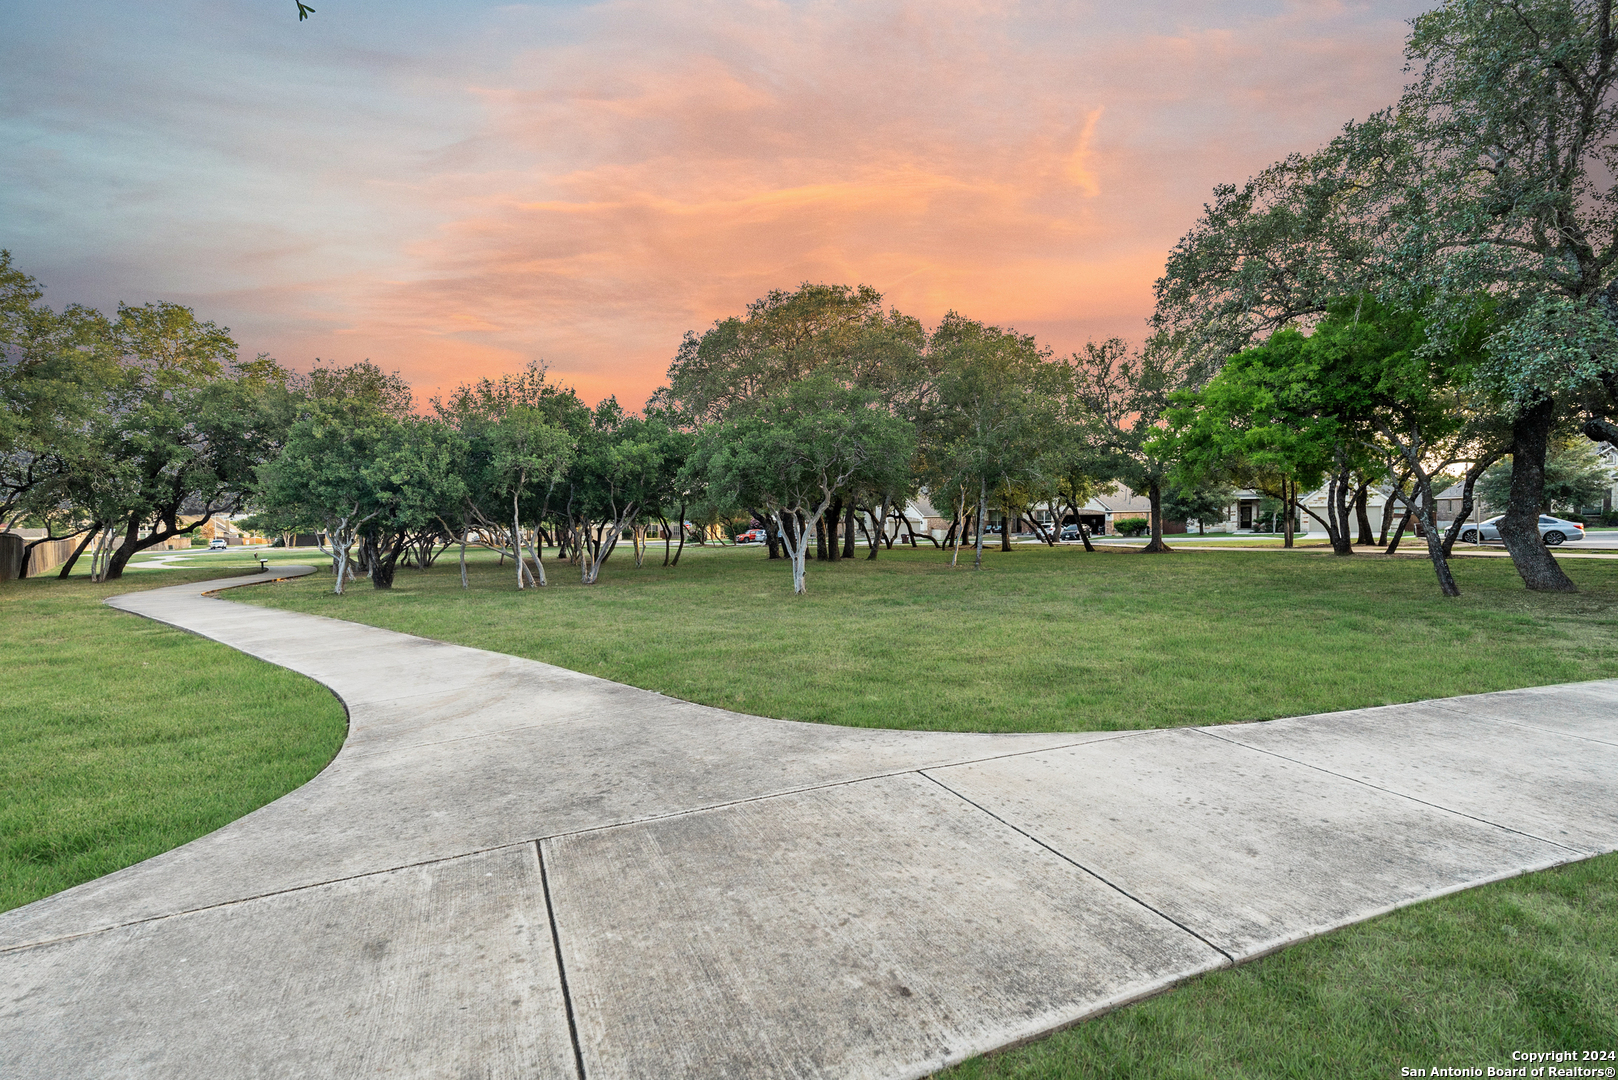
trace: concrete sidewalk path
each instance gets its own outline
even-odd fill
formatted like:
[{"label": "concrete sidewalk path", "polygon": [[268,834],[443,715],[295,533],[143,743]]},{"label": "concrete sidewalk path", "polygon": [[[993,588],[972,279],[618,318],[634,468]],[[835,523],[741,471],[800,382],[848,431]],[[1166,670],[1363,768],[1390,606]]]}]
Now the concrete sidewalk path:
[{"label": "concrete sidewalk path", "polygon": [[336,760],[311,783],[207,837],[0,917],[0,1076],[40,1077],[906,1078],[1056,1028],[1180,981],[1421,899],[1618,848],[1618,679],[1240,725],[1133,732],[998,736],[841,728],[736,715],[539,663],[310,615],[237,605],[204,594],[309,571],[279,567],[260,575],[125,594],[111,605],[209,637],[327,684],[349,709],[350,733]]}]

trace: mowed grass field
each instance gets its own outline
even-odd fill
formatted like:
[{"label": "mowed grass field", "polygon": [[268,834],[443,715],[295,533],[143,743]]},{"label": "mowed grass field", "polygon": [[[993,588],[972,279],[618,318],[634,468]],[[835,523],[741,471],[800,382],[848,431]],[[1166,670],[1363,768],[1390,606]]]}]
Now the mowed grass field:
[{"label": "mowed grass field", "polygon": [[243,601],[317,613],[544,661],[698,702],[781,718],[860,726],[993,732],[1141,728],[1263,719],[1618,675],[1618,561],[1563,560],[1583,592],[1565,597],[1527,594],[1507,559],[1458,559],[1454,566],[1464,594],[1458,601],[1441,598],[1426,560],[1288,552],[1190,552],[1147,557],[1130,551],[1032,548],[987,552],[984,571],[950,567],[932,548],[809,565],[807,596],[793,598],[786,563],[767,561],[761,549],[688,549],[678,569],[665,569],[655,547],[643,569],[620,547],[595,587],[580,586],[574,568],[551,562],[549,588],[518,592],[511,568],[480,552],[472,565],[470,590],[462,591],[452,550],[431,571],[400,570],[391,592],[359,582],[338,598],[326,573],[241,595]]},{"label": "mowed grass field", "polygon": [[0,906],[9,909],[156,855],[226,824],[308,781],[332,759],[346,734],[346,717],[338,700],[312,680],[247,657],[223,645],[104,606],[107,595],[222,575],[218,570],[129,573],[123,581],[94,586],[81,577],[60,582],[54,577],[0,584]]}]

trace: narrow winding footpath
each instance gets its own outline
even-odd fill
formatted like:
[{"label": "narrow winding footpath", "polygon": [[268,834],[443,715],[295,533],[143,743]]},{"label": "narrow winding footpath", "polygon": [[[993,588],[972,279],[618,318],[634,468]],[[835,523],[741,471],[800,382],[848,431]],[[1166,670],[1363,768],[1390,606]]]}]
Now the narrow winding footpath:
[{"label": "narrow winding footpath", "polygon": [[9,1078],[463,1077],[468,1078],[910,1078],[1152,993],[1175,982],[1425,898],[1618,848],[1618,679],[1239,725],[1140,732],[994,736],[839,728],[734,714],[521,659],[304,614],[235,605],[205,593],[309,571],[280,567],[267,574],[125,594],[111,605],[206,636],[325,683],[349,709],[349,737],[333,764],[303,788],[187,846],[0,916],[0,1075]]}]

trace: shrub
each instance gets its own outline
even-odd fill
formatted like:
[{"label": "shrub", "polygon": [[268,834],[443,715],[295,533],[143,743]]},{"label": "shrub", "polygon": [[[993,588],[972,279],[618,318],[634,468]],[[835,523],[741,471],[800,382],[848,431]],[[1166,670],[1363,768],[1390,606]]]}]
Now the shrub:
[{"label": "shrub", "polygon": [[1146,518],[1128,518],[1113,521],[1114,531],[1120,535],[1135,537],[1141,536],[1150,529],[1150,521]]}]

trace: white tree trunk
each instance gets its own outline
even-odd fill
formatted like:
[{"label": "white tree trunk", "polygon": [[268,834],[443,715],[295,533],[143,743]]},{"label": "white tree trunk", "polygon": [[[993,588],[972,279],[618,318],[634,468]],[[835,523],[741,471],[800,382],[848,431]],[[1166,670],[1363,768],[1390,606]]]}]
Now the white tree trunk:
[{"label": "white tree trunk", "polygon": [[961,544],[966,524],[966,502],[963,488],[957,506],[953,507],[955,524],[950,562],[950,567],[957,567]]},{"label": "white tree trunk", "polygon": [[548,582],[542,560],[538,528],[536,527],[530,547],[530,551],[533,559],[534,569],[531,578],[537,587],[547,586]]},{"label": "white tree trunk", "polygon": [[581,553],[583,557],[581,564],[581,580],[583,584],[593,584],[597,581],[601,567],[614,551],[624,529],[638,512],[638,506],[632,504],[625,507],[616,519],[598,525],[593,539],[587,530],[582,532]]},{"label": "white tree trunk", "polygon": [[786,547],[791,569],[794,596],[806,593],[805,579],[807,538],[813,526],[798,531],[795,513],[790,516],[794,517],[792,530],[787,528],[779,511],[774,514],[782,545]]},{"label": "white tree trunk", "polygon": [[520,527],[518,503],[518,495],[521,485],[520,482],[513,496],[513,520],[512,549],[515,554],[517,588],[521,591],[525,586],[525,569],[522,551],[522,541]]},{"label": "white tree trunk", "polygon": [[980,477],[980,497],[976,511],[975,530],[975,554],[974,569],[981,570],[982,566],[983,544],[983,532],[986,513],[986,477]]},{"label": "white tree trunk", "polygon": [[796,546],[786,540],[788,534],[782,523],[782,514],[779,510],[774,513],[778,528],[787,546],[792,569],[795,596],[806,593],[805,575],[808,545],[826,510],[832,502],[832,496],[827,494],[812,514],[802,521],[797,520],[801,511],[792,507],[785,512],[794,519]]}]

